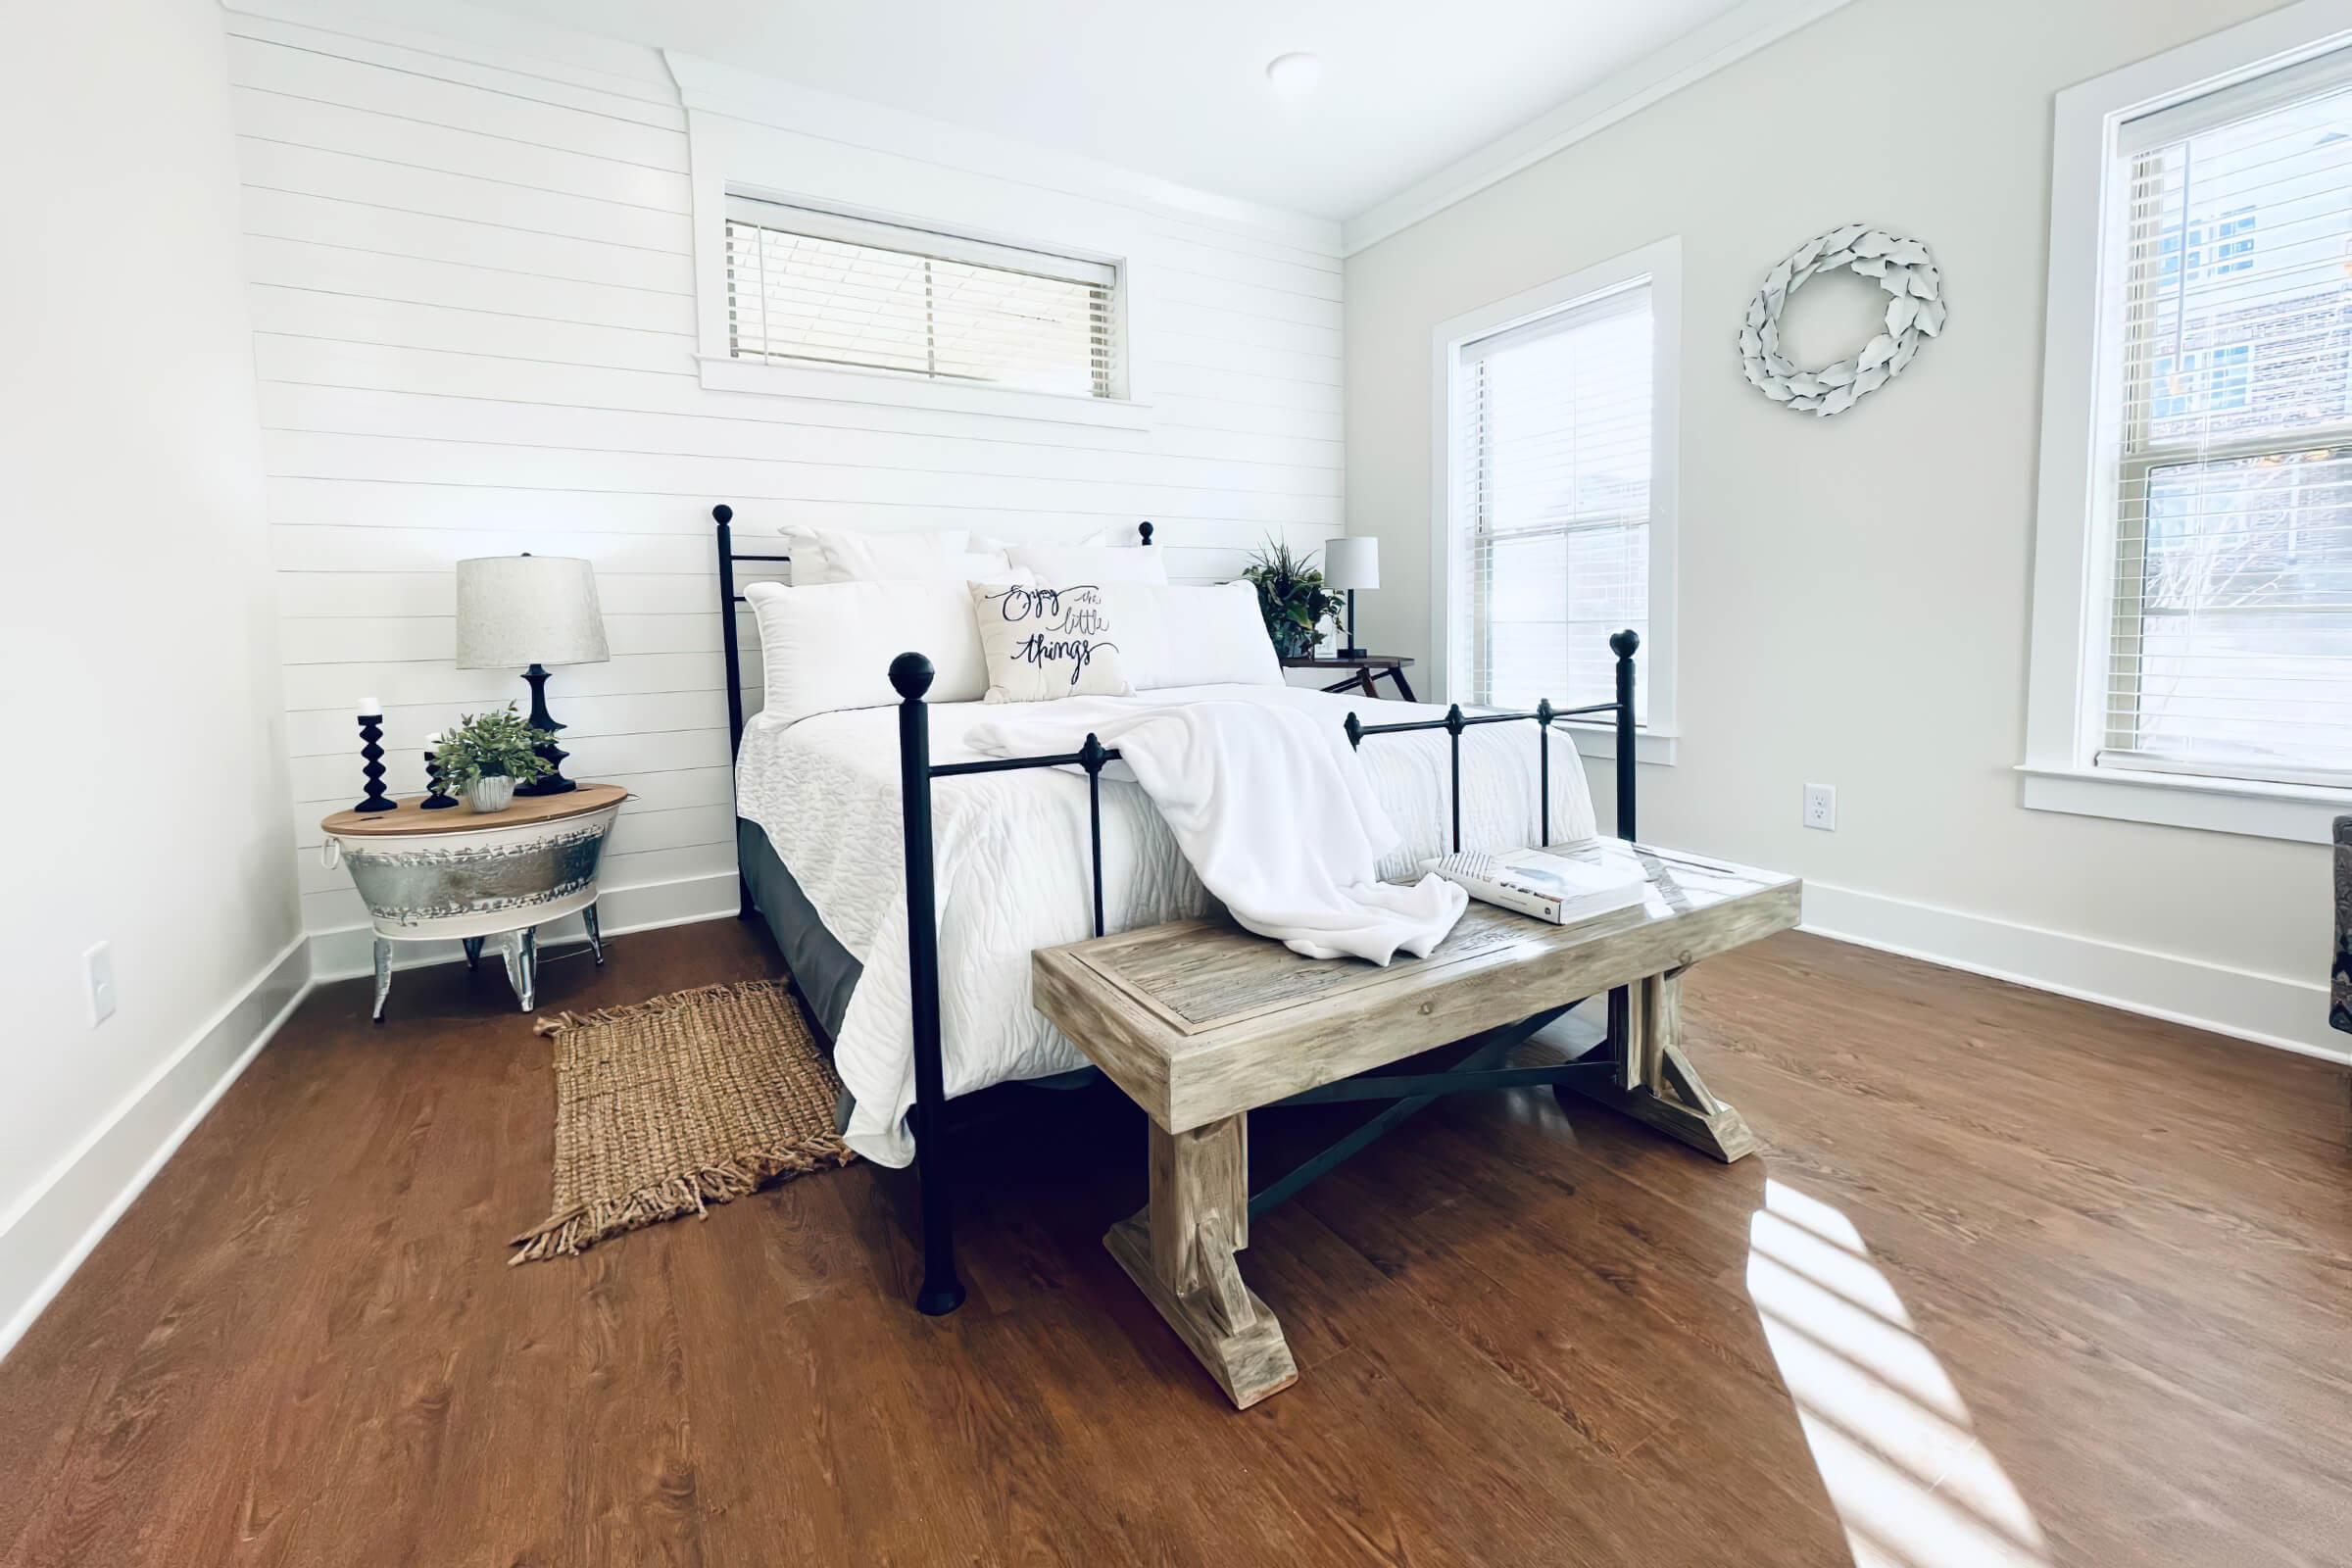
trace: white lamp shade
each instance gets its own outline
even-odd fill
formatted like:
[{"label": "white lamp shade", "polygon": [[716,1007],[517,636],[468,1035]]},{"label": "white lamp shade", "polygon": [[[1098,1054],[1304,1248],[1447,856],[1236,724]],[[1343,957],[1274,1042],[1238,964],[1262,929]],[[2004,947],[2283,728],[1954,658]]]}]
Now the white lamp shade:
[{"label": "white lamp shade", "polygon": [[606,662],[610,656],[591,563],[580,559],[524,555],[466,560],[457,563],[456,662],[460,668],[517,668],[534,663],[563,664]]},{"label": "white lamp shade", "polygon": [[1343,537],[1328,540],[1323,547],[1325,582],[1328,587],[1341,590],[1375,589],[1379,587],[1378,539],[1371,537]]}]

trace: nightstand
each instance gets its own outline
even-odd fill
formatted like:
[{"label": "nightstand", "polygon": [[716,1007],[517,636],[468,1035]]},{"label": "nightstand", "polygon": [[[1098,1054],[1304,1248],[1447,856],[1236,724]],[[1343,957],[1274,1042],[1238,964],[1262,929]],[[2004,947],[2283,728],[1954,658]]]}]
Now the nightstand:
[{"label": "nightstand", "polygon": [[505,810],[481,815],[463,806],[429,811],[418,808],[421,797],[401,797],[396,810],[375,812],[337,811],[320,823],[327,842],[342,858],[370,915],[373,929],[374,1019],[382,1021],[389,991],[393,943],[455,939],[463,943],[468,964],[476,964],[486,943],[494,940],[522,1011],[534,1008],[538,927],[576,910],[582,915],[596,963],[603,963],[596,905],[598,872],[605,839],[627,793],[616,786],[584,784],[572,793],[518,799]]},{"label": "nightstand", "polygon": [[1317,655],[1283,658],[1280,662],[1284,668],[1326,670],[1346,669],[1354,672],[1348,677],[1322,689],[1335,694],[1358,688],[1371,699],[1381,696],[1374,682],[1383,675],[1393,680],[1401,699],[1408,702],[1417,701],[1403,671],[1415,662],[1409,657],[1367,654],[1359,657],[1345,657]]}]

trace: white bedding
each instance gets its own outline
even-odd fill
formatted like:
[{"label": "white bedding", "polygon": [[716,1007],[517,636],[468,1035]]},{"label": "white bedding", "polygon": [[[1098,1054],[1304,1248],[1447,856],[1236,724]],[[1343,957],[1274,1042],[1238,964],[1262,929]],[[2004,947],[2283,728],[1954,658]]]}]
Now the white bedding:
[{"label": "white bedding", "polygon": [[[760,825],[830,932],[863,966],[836,1041],[836,1066],[856,1102],[846,1139],[862,1155],[893,1167],[910,1162],[914,1147],[905,1124],[913,1087],[896,710],[889,707],[824,713],[787,724],[757,717],[746,728],[737,770],[739,812]],[[1008,1080],[1042,1077],[1085,1064],[1082,1055],[1030,1005],[1030,952],[1093,934],[1085,778],[1054,769],[939,780],[933,787],[944,1075],[951,1098]],[[1207,899],[1165,823],[1135,783],[1105,780],[1102,791],[1105,915],[1112,931],[1201,913]],[[1524,722],[1472,727],[1463,737],[1463,847],[1476,850],[1532,844],[1539,830],[1537,726]],[[1361,751],[1377,799],[1404,839],[1380,871],[1394,877],[1449,847],[1447,736],[1431,731],[1366,738]],[[1443,709],[1264,686],[1170,688],[1117,701],[1147,707],[1200,698],[1291,705],[1339,726],[1351,710],[1366,723],[1441,717]],[[1592,834],[1594,817],[1571,739],[1552,738],[1552,836],[1556,840]],[[977,760],[964,735],[1004,711],[976,702],[933,706],[930,744],[934,763]]]}]

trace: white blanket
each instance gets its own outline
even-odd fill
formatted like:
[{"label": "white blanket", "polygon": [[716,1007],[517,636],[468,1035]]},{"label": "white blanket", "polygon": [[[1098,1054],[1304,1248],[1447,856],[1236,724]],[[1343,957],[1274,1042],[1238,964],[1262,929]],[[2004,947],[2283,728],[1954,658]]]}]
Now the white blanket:
[{"label": "white blanket", "polygon": [[1467,905],[1462,887],[1433,874],[1406,888],[1379,880],[1379,861],[1399,840],[1341,730],[1294,710],[1246,701],[1198,701],[1138,707],[1133,700],[1077,698],[1031,705],[970,731],[968,743],[981,752],[1010,759],[1076,752],[1090,732],[1122,755],[1119,765],[1139,783],[1168,823],[1194,871],[1241,926],[1312,958],[1358,957],[1385,966],[1399,949],[1422,957],[1449,932]]},{"label": "white blanket", "polygon": [[[758,716],[747,726],[737,767],[738,813],[758,823],[831,934],[863,967],[835,1040],[835,1065],[857,1102],[846,1138],[861,1155],[892,1166],[908,1164],[915,1151],[904,1119],[912,1100],[911,1039],[896,709],[888,707],[825,713],[788,724]],[[1031,950],[1092,935],[1086,780],[1055,769],[944,779],[932,791],[945,1075],[950,1096],[1085,1066],[1085,1057],[1030,1005]],[[1206,912],[1209,901],[1165,820],[1137,783],[1106,780],[1102,795],[1107,926],[1113,932]],[[1437,730],[1366,738],[1357,760],[1401,841],[1377,868],[1383,877],[1397,877],[1449,847],[1447,736]],[[1463,847],[1494,850],[1535,843],[1538,827],[1537,738],[1530,723],[1476,726],[1462,736]],[[1336,731],[1351,710],[1368,722],[1441,718],[1445,709],[1274,687],[1217,686],[1152,692],[1148,699],[1248,702],[1294,710]],[[1580,839],[1594,832],[1594,816],[1572,741],[1555,731],[1551,744],[1552,837]],[[967,733],[1005,716],[1001,705],[936,704],[929,714],[934,763],[977,760]]]}]

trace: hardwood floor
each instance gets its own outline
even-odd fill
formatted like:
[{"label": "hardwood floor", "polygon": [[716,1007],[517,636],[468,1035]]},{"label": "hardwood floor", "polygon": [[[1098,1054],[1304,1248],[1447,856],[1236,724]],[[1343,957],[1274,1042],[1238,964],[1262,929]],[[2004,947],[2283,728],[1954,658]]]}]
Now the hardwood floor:
[{"label": "hardwood floor", "polygon": [[[1237,1414],[1103,1250],[1101,1233],[1141,1200],[1142,1125],[1115,1096],[1007,1095],[967,1139],[966,1309],[941,1321],[913,1313],[906,1180],[860,1164],[554,1262],[508,1269],[504,1241],[546,1207],[553,1098],[545,1049],[493,976],[449,968],[401,975],[387,1025],[369,1028],[364,981],[320,990],[195,1133],[0,1370],[0,1560],[10,1564],[444,1564],[1413,1563],[2312,1564],[2352,1562],[2352,1174],[2344,1069],[1799,935],[1691,970],[1686,999],[1693,1057],[1768,1147],[1726,1168],[1635,1124],[1530,1093],[1451,1099],[1255,1226],[1244,1269],[1281,1317],[1302,1371],[1297,1387]],[[544,1007],[607,1004],[771,967],[765,944],[732,921],[617,938],[605,970],[550,954],[540,976]],[[1346,1109],[1261,1128],[1261,1178],[1346,1121]]]}]

